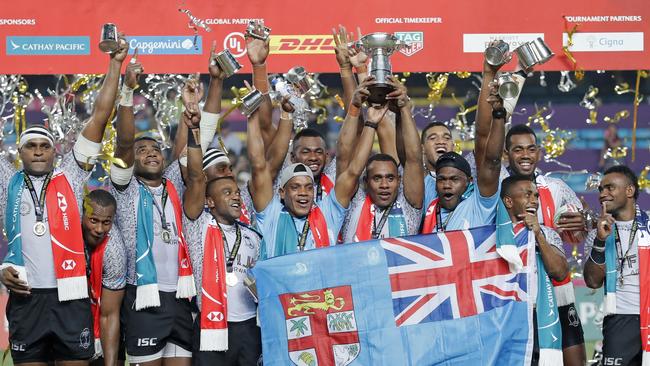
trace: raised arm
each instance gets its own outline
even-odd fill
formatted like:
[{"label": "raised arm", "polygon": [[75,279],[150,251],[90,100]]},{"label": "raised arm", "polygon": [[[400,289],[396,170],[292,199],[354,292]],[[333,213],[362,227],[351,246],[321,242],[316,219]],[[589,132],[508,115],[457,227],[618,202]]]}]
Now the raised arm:
[{"label": "raised arm", "polygon": [[185,214],[188,218],[193,220],[199,217],[203,210],[205,201],[206,179],[202,169],[202,154],[199,128],[201,115],[199,111],[198,103],[201,98],[202,91],[198,80],[190,80],[183,86],[182,99],[185,106],[185,111],[182,116],[182,123],[186,124],[189,131],[187,139],[187,174],[186,183],[187,187],[184,193],[183,200],[183,206]]},{"label": "raised arm", "polygon": [[208,69],[210,76],[210,83],[208,88],[206,100],[201,115],[200,129],[201,135],[201,148],[204,153],[207,150],[211,142],[213,141],[221,111],[221,107],[223,84],[225,78],[225,74],[220,68],[216,60],[216,41],[213,41],[210,56]]},{"label": "raised arm", "polygon": [[124,38],[120,35],[119,42],[119,49],[115,52],[110,54],[109,67],[101,86],[99,93],[95,102],[93,112],[81,132],[81,136],[75,145],[75,157],[82,167],[87,170],[91,169],[94,161],[91,156],[99,153],[101,147],[101,143],[106,125],[114,109],[122,64],[128,52],[128,44]]},{"label": "raised arm", "polygon": [[268,205],[273,197],[273,185],[272,176],[269,165],[265,158],[265,153],[264,142],[259,124],[259,109],[249,116],[247,131],[247,147],[248,155],[251,167],[251,179],[249,187],[254,207],[257,212],[263,211]]},{"label": "raised arm", "polygon": [[289,148],[289,142],[293,128],[293,122],[291,114],[294,110],[293,106],[289,100],[288,96],[283,99],[281,105],[282,111],[277,131],[271,142],[271,146],[265,147],[266,157],[273,180],[275,179],[283,164]]},{"label": "raised arm", "polygon": [[[361,134],[356,144],[356,148],[355,153],[345,171],[340,174],[337,173],[336,182],[334,187],[337,200],[344,208],[348,206],[357,188],[359,178],[364,170],[371,151],[376,129],[379,123],[383,123],[382,121],[389,107],[384,106],[375,121],[370,119],[365,123]],[[365,85],[361,84],[356,90],[352,99],[352,103],[361,106],[370,94]]]},{"label": "raised arm", "polygon": [[395,78],[391,76],[388,82],[396,89],[387,95],[387,98],[400,115],[399,122],[396,127],[400,132],[404,154],[404,163],[403,184],[405,197],[413,208],[421,208],[424,196],[424,171],[422,159],[423,155],[418,132],[412,114],[412,105],[408,96],[406,87]]},{"label": "raised arm", "polygon": [[561,245],[561,240],[555,232],[551,231],[549,234],[555,236],[551,238],[547,238],[541,228],[537,215],[526,213],[519,219],[522,219],[527,228],[533,232],[541,258],[547,273],[553,280],[560,281],[564,279],[569,273],[569,269],[567,260],[562,254],[559,249],[552,245],[551,245],[549,241],[553,241]]},{"label": "raised arm", "polygon": [[115,157],[122,159],[129,168],[133,166],[134,162],[134,154],[133,147],[135,136],[135,127],[134,123],[135,119],[133,105],[133,91],[138,85],[138,78],[143,70],[142,66],[137,62],[133,62],[137,55],[134,55],[131,61],[127,66],[125,73],[124,82],[122,93],[118,110],[116,126],[116,144]]},{"label": "raised arm", "polygon": [[368,77],[359,86],[353,96],[348,108],[344,122],[339,132],[336,151],[336,169],[337,175],[343,173],[347,168],[355,149],[354,144],[358,135],[360,116],[360,110],[363,103],[369,95],[367,87],[374,81],[374,77]]},{"label": "raised arm", "polygon": [[[271,141],[276,132],[276,128],[272,122],[272,113],[273,109],[271,100],[268,93],[270,89],[267,70],[266,62],[269,52],[269,47],[270,37],[265,40],[261,40],[250,37],[247,37],[246,42],[248,57],[253,69],[253,86],[263,94],[263,98],[262,103],[259,108],[259,121],[261,134],[266,147],[271,146]],[[256,22],[257,33],[263,33],[262,29],[264,26],[264,22]]]},{"label": "raised arm", "polygon": [[349,52],[348,43],[353,37],[352,35],[348,35],[346,28],[340,24],[338,30],[333,27],[332,32],[335,44],[335,51],[337,63],[339,64],[343,91],[343,100],[346,111],[347,110],[357,85],[352,69],[352,65]]},{"label": "raised arm", "polygon": [[[495,80],[497,73],[502,66],[492,66],[484,59],[481,89],[478,98],[476,120],[476,134],[474,155],[477,165],[482,161],[485,155],[485,148],[488,143],[488,138],[490,133],[490,129],[492,121],[492,107],[488,101],[488,97],[490,96],[490,83]],[[492,41],[489,46],[495,45],[498,41]],[[512,55],[508,54],[506,60],[510,60],[511,56]]]},{"label": "raised arm", "polygon": [[[377,134],[380,151],[393,157],[397,162],[399,158],[397,153],[396,138],[396,124],[387,113],[383,117],[381,123],[379,123],[377,130]],[[378,120],[376,114],[381,113],[380,111],[384,108],[370,107],[368,109],[368,120],[374,121]]]},{"label": "raised arm", "polygon": [[480,160],[476,158],[478,188],[482,197],[491,197],[497,192],[499,185],[499,181],[501,166],[501,157],[504,149],[505,131],[505,123],[506,113],[503,107],[503,102],[497,93],[496,86],[494,84],[490,91],[490,95],[487,100],[491,106],[492,110],[501,114],[499,117],[492,117],[492,121],[490,131],[488,136],[489,144],[486,144],[485,149],[484,158]]},{"label": "raised arm", "polygon": [[100,335],[104,360],[104,364],[108,366],[118,366],[118,357],[120,337],[120,310],[124,295],[125,290],[111,290],[103,287],[101,296],[100,319]]}]

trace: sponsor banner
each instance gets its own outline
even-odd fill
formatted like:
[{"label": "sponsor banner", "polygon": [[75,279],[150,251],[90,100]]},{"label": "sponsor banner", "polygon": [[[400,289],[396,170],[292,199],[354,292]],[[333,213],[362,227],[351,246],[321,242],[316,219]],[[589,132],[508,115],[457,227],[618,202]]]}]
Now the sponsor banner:
[{"label": "sponsor banner", "polygon": [[140,60],[148,73],[182,73],[207,72],[208,54],[214,41],[218,50],[228,48],[244,67],[240,72],[245,73],[252,71],[246,56],[246,42],[244,34],[248,21],[254,19],[263,20],[271,30],[271,57],[266,61],[270,73],[284,72],[297,65],[303,66],[310,72],[338,72],[331,31],[341,23],[356,40],[359,33],[390,32],[411,46],[390,56],[393,72],[482,71],[484,46],[491,40],[502,37],[514,48],[531,39],[542,36],[556,56],[536,70],[571,70],[573,65],[562,52],[567,28],[579,23],[573,50],[580,66],[586,70],[633,70],[650,68],[650,48],[645,34],[650,28],[650,8],[645,0],[614,2],[607,0],[593,0],[588,3],[559,0],[547,0],[543,5],[544,11],[521,12],[522,6],[531,9],[539,3],[500,7],[499,17],[507,21],[497,22],[483,15],[493,12],[493,3],[486,1],[452,2],[443,7],[432,7],[425,0],[404,0],[396,7],[390,0],[376,0],[370,8],[365,3],[336,0],[326,3],[286,0],[271,2],[255,1],[245,4],[199,0],[187,1],[180,5],[153,0],[131,2],[98,0],[90,2],[59,0],[55,9],[45,0],[0,2],[0,74],[106,73],[108,57],[98,49],[101,25],[108,22],[116,24],[119,31],[127,35],[132,47],[140,48]]},{"label": "sponsor banner", "polygon": [[[573,45],[568,48],[573,52],[615,52],[638,51],[644,51],[644,32],[609,32],[601,33],[590,32],[586,33],[577,33],[572,36]],[[567,33],[563,33],[563,45],[567,45],[568,41],[568,37]]]}]

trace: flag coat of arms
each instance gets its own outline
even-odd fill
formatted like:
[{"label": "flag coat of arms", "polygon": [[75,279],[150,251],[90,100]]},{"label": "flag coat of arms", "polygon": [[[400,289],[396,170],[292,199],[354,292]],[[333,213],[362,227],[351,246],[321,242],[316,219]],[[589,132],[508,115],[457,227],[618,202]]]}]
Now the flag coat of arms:
[{"label": "flag coat of arms", "polygon": [[528,300],[529,268],[526,261],[534,251],[533,235],[517,235],[517,245],[525,266],[523,272],[511,273],[507,263],[496,254],[495,226],[488,226],[468,230],[377,240],[336,246],[273,258],[259,262],[251,271],[256,280],[259,302],[259,314],[262,331],[264,365],[296,365],[301,366],[334,365],[529,365],[532,351],[532,304]]}]

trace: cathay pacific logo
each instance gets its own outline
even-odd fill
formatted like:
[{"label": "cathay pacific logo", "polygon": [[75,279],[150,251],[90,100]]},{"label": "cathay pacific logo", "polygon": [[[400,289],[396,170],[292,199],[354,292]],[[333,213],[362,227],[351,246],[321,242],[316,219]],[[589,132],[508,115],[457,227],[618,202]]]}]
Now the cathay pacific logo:
[{"label": "cathay pacific logo", "polygon": [[90,37],[86,36],[6,36],[6,55],[21,55],[25,56],[38,55],[90,55]]}]

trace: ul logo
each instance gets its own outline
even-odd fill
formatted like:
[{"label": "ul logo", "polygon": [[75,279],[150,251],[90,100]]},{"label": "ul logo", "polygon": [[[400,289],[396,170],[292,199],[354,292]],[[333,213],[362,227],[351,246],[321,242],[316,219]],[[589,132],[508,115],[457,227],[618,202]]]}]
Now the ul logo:
[{"label": "ul logo", "polygon": [[232,32],[225,37],[223,47],[229,50],[235,58],[239,58],[246,54],[246,51],[244,34],[239,32]]}]

